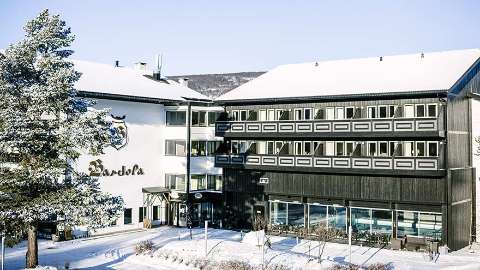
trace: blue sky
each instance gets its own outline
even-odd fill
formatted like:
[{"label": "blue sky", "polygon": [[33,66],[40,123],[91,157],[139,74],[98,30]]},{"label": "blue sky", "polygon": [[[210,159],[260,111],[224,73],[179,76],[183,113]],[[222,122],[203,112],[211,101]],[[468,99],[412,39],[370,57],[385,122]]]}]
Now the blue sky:
[{"label": "blue sky", "polygon": [[55,14],[60,14],[78,37],[72,47],[76,52],[72,58],[112,64],[117,59],[125,66],[141,60],[152,64],[155,53],[164,53],[166,75],[195,74],[267,70],[281,64],[323,60],[447,50],[480,47],[480,1],[444,1],[440,0],[396,1],[280,1],[252,1],[248,0],[236,1],[172,1],[105,1],[1,0],[0,5],[0,49],[23,37],[22,25],[43,9],[48,8]]}]

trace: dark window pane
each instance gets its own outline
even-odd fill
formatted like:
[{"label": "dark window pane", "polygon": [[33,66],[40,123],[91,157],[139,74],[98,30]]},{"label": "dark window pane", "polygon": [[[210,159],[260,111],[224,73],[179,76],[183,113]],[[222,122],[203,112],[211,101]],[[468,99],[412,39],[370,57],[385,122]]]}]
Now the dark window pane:
[{"label": "dark window pane", "polygon": [[436,142],[434,143],[429,143],[428,146],[428,155],[433,157],[438,156],[438,146]]},{"label": "dark window pane", "polygon": [[153,220],[159,220],[159,207],[157,206],[153,206]]},{"label": "dark window pane", "polygon": [[302,204],[295,204],[289,203],[288,206],[288,225],[299,226],[303,227],[304,225],[304,205]]},{"label": "dark window pane", "polygon": [[346,118],[348,119],[352,119],[354,115],[354,108],[346,108]]},{"label": "dark window pane", "polygon": [[425,105],[417,105],[416,108],[416,117],[424,117],[425,115]]},{"label": "dark window pane", "polygon": [[124,224],[131,224],[132,222],[132,210],[131,208],[127,208],[125,209],[124,210]]},{"label": "dark window pane", "polygon": [[437,106],[433,104],[429,105],[428,106],[428,117],[436,117],[437,115]]},{"label": "dark window pane", "polygon": [[144,218],[145,218],[147,213],[146,212],[146,207],[139,207],[139,222],[143,222]]},{"label": "dark window pane", "polygon": [[382,106],[380,107],[379,108],[379,118],[386,118],[387,116],[387,107]]},{"label": "dark window pane", "polygon": [[206,126],[206,112],[202,111],[197,113],[199,114],[199,121],[198,125],[201,126]]}]

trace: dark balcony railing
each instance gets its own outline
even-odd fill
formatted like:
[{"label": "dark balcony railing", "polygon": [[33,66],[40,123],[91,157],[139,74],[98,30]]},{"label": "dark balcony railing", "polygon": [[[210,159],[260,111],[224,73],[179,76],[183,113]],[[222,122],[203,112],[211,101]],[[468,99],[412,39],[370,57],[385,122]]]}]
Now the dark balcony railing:
[{"label": "dark balcony railing", "polygon": [[312,168],[321,170],[324,169],[339,169],[380,170],[403,171],[443,171],[442,159],[439,157],[352,157],[330,156],[309,156],[255,155],[230,155],[222,154],[215,157],[216,166],[242,166],[246,167],[251,166],[262,166],[266,169],[276,167]]},{"label": "dark balcony railing", "polygon": [[235,136],[249,134],[268,134],[272,135],[279,134],[286,135],[313,134],[320,136],[330,134],[348,134],[352,136],[361,133],[397,133],[402,134],[416,132],[426,133],[424,132],[437,133],[443,130],[443,121],[438,118],[378,118],[376,119],[353,119],[331,120],[291,120],[269,121],[217,121],[215,130],[217,136]]}]

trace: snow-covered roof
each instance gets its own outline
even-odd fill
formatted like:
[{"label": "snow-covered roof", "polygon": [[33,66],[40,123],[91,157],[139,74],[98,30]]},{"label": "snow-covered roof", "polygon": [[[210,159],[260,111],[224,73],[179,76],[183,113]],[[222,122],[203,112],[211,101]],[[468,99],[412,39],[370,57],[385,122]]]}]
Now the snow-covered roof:
[{"label": "snow-covered roof", "polygon": [[129,96],[167,100],[175,100],[182,101],[186,98],[195,99],[203,99],[208,100],[209,98],[191,89],[176,83],[175,84],[162,81],[155,81],[144,76],[140,71],[125,67],[117,67],[109,65],[78,60],[72,60],[75,70],[83,74],[75,84],[75,88],[80,91],[94,92],[102,94]]},{"label": "snow-covered roof", "polygon": [[440,52],[424,53],[423,58],[421,53],[405,55],[389,56],[378,57],[318,62],[282,65],[251,81],[244,84],[221,96],[216,100],[248,100],[278,98],[301,97],[350,95],[363,94],[384,94],[400,92],[439,90],[449,90],[455,83],[475,62],[480,56],[480,49],[469,49]]}]

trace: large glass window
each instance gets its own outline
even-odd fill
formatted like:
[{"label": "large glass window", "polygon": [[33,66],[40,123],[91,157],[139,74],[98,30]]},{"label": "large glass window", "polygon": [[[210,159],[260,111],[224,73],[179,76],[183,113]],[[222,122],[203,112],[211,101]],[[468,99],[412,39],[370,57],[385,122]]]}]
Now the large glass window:
[{"label": "large glass window", "polygon": [[207,189],[210,190],[221,191],[222,189],[222,175],[207,175]]},{"label": "large glass window", "polygon": [[371,210],[369,209],[357,208],[351,208],[351,221],[352,231],[355,232],[370,232],[371,228]]},{"label": "large glass window", "polygon": [[391,235],[393,231],[392,230],[393,223],[392,218],[392,211],[388,210],[372,209],[371,216],[372,214],[372,232],[377,233],[387,234]]},{"label": "large glass window", "polygon": [[220,141],[208,141],[207,144],[207,155],[212,156],[218,153],[219,153],[219,149],[221,145],[222,142]]},{"label": "large glass window", "polygon": [[304,226],[304,204],[290,203],[288,205],[288,225],[299,226]]},{"label": "large glass window", "polygon": [[418,213],[414,212],[402,211],[397,211],[397,237],[403,237],[407,235],[411,235],[416,236],[418,235]]},{"label": "large glass window", "polygon": [[181,156],[185,156],[185,141],[181,140],[166,140],[165,153],[165,155]]},{"label": "large glass window", "polygon": [[172,190],[181,191],[185,191],[185,186],[186,188],[185,181],[185,175],[166,174],[165,177],[165,187],[166,187]]},{"label": "large glass window", "polygon": [[206,188],[206,175],[200,174],[202,175],[192,175],[191,178],[191,182],[190,189],[193,190],[205,190]]},{"label": "large glass window", "polygon": [[270,216],[271,224],[274,225],[286,225],[287,223],[287,204],[282,202],[271,202],[270,205]]},{"label": "large glass window", "polygon": [[194,156],[206,156],[206,146],[207,142],[205,141],[192,141],[191,151],[191,155]]},{"label": "large glass window", "polygon": [[203,126],[207,126],[206,112],[204,111],[192,111],[192,126],[194,127]]},{"label": "large glass window", "polygon": [[210,126],[214,126],[216,121],[218,120],[222,112],[208,112],[208,125]]},{"label": "large glass window", "polygon": [[308,213],[309,229],[311,229],[315,227],[316,226],[321,226],[326,227],[327,225],[327,206],[310,204],[308,207]]},{"label": "large glass window", "polygon": [[346,230],[346,208],[344,207],[329,206],[328,209],[328,224],[329,228],[335,228],[341,230]]},{"label": "large glass window", "polygon": [[442,229],[442,218],[441,214],[429,213],[419,213],[418,232],[419,236],[423,236],[427,238],[436,239],[441,239]]},{"label": "large glass window", "polygon": [[169,126],[184,126],[186,123],[186,112],[184,111],[167,111],[166,114],[166,124]]}]

